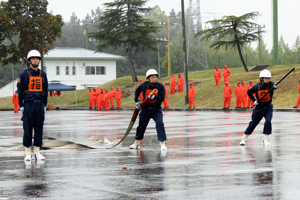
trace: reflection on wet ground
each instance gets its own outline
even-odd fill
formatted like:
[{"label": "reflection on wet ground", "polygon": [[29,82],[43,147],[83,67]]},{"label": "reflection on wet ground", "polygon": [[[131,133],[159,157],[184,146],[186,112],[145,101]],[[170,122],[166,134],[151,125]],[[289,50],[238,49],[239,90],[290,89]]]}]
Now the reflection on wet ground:
[{"label": "reflection on wet ground", "polygon": [[[16,148],[21,145],[23,131],[19,114],[3,111],[0,116],[0,199],[173,199],[299,199],[300,194],[299,187],[300,154],[299,135],[300,113],[275,112],[273,119],[273,134],[270,138],[271,148],[263,148],[261,143],[262,137],[263,119],[249,139],[247,146],[242,147],[238,145],[251,116],[251,112],[188,112],[164,111],[164,119],[168,140],[168,152],[161,152],[157,140],[154,121],[150,122],[141,146],[141,150],[129,150],[129,146],[134,140],[134,135],[137,124],[121,146],[111,149],[107,149],[110,143],[103,140],[112,141],[120,139],[125,132],[133,111],[112,111],[108,112],[86,111],[47,111],[44,132],[46,136],[45,140],[50,146],[42,151],[46,158],[44,162],[35,161],[23,162],[23,148]],[[53,143],[64,145],[69,144],[78,144],[79,148],[60,148]],[[93,148],[80,148],[86,146]]]}]

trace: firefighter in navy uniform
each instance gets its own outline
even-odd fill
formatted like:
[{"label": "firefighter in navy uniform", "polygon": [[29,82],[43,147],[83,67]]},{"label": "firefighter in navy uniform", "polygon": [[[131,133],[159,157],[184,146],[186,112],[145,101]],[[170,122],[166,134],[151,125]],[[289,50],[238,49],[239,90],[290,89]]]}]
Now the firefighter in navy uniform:
[{"label": "firefighter in navy uniform", "polygon": [[[167,150],[165,142],[167,140],[163,120],[163,115],[162,111],[161,104],[164,100],[165,96],[165,89],[163,84],[157,82],[158,75],[157,71],[153,69],[149,69],[146,74],[146,79],[149,80],[139,85],[135,92],[135,100],[137,108],[140,108],[140,103],[138,99],[141,92],[143,93],[143,99],[147,98],[147,97],[152,99],[142,108],[139,117],[139,124],[136,131],[135,142],[130,147],[130,149],[140,149],[140,141],[143,139],[146,128],[151,118],[155,121],[156,125],[157,136],[161,146],[161,150]],[[158,91],[157,95],[149,95],[155,89],[159,90]]]},{"label": "firefighter in navy uniform", "polygon": [[[249,125],[245,131],[242,139],[240,143],[240,145],[245,145],[247,141],[248,137],[252,133],[263,117],[265,118],[265,121],[263,131],[263,142],[262,140],[263,145],[270,145],[269,140],[269,136],[272,132],[272,127],[271,122],[273,114],[273,106],[272,104],[273,90],[267,94],[264,98],[262,98],[272,87],[275,89],[279,88],[278,87],[275,83],[270,81],[271,75],[270,71],[268,70],[262,70],[260,73],[259,77],[261,82],[255,85],[247,91],[247,93],[250,99],[254,101],[255,108],[253,111],[252,117],[252,121],[250,121]],[[256,99],[253,97],[253,93],[257,94],[256,95]],[[256,100],[257,98],[259,102]]]},{"label": "firefighter in navy uniform", "polygon": [[30,50],[27,56],[27,60],[30,66],[29,68],[25,70],[19,75],[18,84],[19,105],[23,115],[22,117],[24,133],[23,138],[23,145],[25,148],[25,156],[24,160],[27,161],[31,160],[32,153],[31,151],[33,130],[34,130],[33,153],[35,160],[44,160],[45,158],[40,152],[40,147],[42,146],[43,134],[43,127],[45,116],[45,112],[47,103],[48,83],[47,77],[46,73],[38,68],[39,63],[41,59],[40,53],[36,50]]}]

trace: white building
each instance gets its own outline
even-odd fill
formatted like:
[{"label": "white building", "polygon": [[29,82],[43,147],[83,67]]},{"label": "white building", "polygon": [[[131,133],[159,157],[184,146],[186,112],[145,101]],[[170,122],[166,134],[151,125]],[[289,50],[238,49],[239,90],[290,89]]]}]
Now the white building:
[{"label": "white building", "polygon": [[92,87],[96,87],[109,81],[116,79],[116,60],[125,59],[125,57],[106,53],[96,52],[87,49],[81,48],[68,48],[58,47],[51,50],[46,54],[45,54],[43,59],[44,65],[44,69],[47,74],[49,84],[52,80],[60,81],[64,84],[71,86],[76,87],[76,89],[84,89]]}]

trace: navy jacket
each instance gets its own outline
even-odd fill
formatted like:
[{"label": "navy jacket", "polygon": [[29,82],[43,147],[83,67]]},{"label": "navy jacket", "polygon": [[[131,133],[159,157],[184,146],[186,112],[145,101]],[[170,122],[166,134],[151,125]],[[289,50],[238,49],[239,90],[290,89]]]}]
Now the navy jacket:
[{"label": "navy jacket", "polygon": [[141,92],[143,92],[143,99],[145,99],[147,97],[145,96],[147,92],[145,91],[150,90],[152,90],[156,88],[158,91],[158,93],[153,100],[157,102],[151,102],[151,101],[144,107],[160,107],[162,102],[164,101],[165,95],[165,89],[163,85],[163,84],[156,82],[153,86],[147,81],[144,82],[138,86],[135,92],[135,102],[138,102],[138,98]]},{"label": "navy jacket", "polygon": [[[48,83],[47,76],[45,72],[38,69],[38,71],[37,72],[30,68],[25,70],[19,75],[19,78],[17,86],[18,87],[19,105],[20,107],[24,107],[24,102],[29,101],[37,100],[41,100],[44,104],[45,107],[47,104],[48,87]],[[30,73],[33,77],[37,77],[41,76],[42,78],[42,91],[40,92],[32,92],[28,91],[29,85]]]},{"label": "navy jacket", "polygon": [[[265,92],[272,88],[275,84],[275,83],[270,81],[269,84],[267,84],[259,83],[255,85],[247,91],[247,93],[250,99],[254,101],[257,99],[259,99],[259,91],[260,91],[264,90],[262,94],[263,97],[264,92]],[[273,95],[273,89],[270,93],[270,98],[266,98],[266,101],[260,99],[258,106],[267,107],[271,104]],[[256,95],[256,99],[252,96],[253,93],[257,94]],[[265,102],[262,102],[263,101]]]}]

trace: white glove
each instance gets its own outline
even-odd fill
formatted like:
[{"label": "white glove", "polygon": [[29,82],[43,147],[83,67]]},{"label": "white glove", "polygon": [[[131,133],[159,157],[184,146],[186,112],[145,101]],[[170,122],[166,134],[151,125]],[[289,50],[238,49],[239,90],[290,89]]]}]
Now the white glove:
[{"label": "white glove", "polygon": [[256,106],[259,104],[256,100],[254,103],[255,107]]},{"label": "white glove", "polygon": [[276,89],[280,86],[276,84],[275,84],[272,86]]},{"label": "white glove", "polygon": [[44,113],[46,111],[46,107],[44,107]]},{"label": "white glove", "polygon": [[136,102],[136,108],[139,109],[140,109],[140,102]]},{"label": "white glove", "polygon": [[24,111],[24,107],[21,107],[20,110],[22,113],[23,115]]},{"label": "white glove", "polygon": [[154,99],[155,95],[153,95],[152,94],[151,99]]}]

